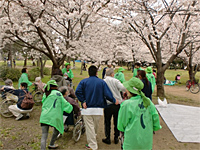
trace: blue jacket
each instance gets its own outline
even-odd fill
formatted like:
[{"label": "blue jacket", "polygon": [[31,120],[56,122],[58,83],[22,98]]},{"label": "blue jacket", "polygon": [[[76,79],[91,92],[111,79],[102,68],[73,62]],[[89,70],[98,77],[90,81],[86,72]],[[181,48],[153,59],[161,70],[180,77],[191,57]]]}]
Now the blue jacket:
[{"label": "blue jacket", "polygon": [[18,96],[17,107],[24,110],[28,110],[26,109],[21,108],[21,106],[22,100],[23,100],[26,93],[25,94],[24,90],[27,92],[28,92],[28,89],[24,89],[25,90],[20,89],[15,90],[6,88],[4,88],[5,91],[13,94],[14,95]]},{"label": "blue jacket", "polygon": [[114,98],[112,93],[106,83],[106,82],[101,79],[100,79],[96,76],[89,76],[91,77],[82,80],[78,85],[76,89],[75,93],[79,101],[82,103],[86,102],[87,107],[90,108],[105,108],[107,105],[106,100],[108,100],[114,103],[116,102],[115,98]]}]

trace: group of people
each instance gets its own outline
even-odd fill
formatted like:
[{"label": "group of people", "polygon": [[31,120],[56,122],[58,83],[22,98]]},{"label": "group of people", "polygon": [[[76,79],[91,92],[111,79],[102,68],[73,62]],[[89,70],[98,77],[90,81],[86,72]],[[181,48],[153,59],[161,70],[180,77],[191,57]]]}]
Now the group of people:
[{"label": "group of people", "polygon": [[[124,136],[123,149],[152,149],[153,139],[153,132],[161,129],[159,120],[159,116],[151,99],[151,95],[153,91],[153,87],[154,83],[151,80],[153,76],[148,77],[148,73],[151,73],[152,69],[146,69],[146,72],[139,67],[133,70],[140,70],[135,75],[135,71],[132,78],[128,81],[126,81],[123,73],[124,68],[120,67],[115,75],[113,67],[109,64],[103,71],[103,80],[97,77],[98,69],[94,64],[88,68],[89,77],[80,81],[76,89],[75,94],[70,85],[74,76],[69,63],[66,63],[64,70],[57,69],[53,70],[52,77],[44,87],[44,94],[42,100],[42,108],[40,120],[42,130],[41,147],[42,150],[46,148],[46,143],[49,127],[54,127],[54,131],[48,148],[56,148],[59,146],[55,142],[59,134],[63,134],[65,128],[64,125],[66,116],[72,116],[73,109],[75,114],[80,115],[80,108],[73,98],[77,97],[81,104],[82,108],[81,114],[85,124],[87,141],[86,148],[95,150],[98,149],[97,138],[97,133],[100,119],[104,114],[105,134],[105,138],[101,141],[107,144],[111,144],[111,121],[112,115],[114,120],[114,142],[116,145],[119,141],[119,136]],[[28,87],[33,84],[28,79],[27,73],[29,69],[25,68],[22,71],[22,75],[19,80],[20,89],[12,93],[21,97],[21,101],[25,95],[24,90],[28,91]],[[29,119],[31,110],[22,110],[19,105],[20,97],[15,108],[15,114],[11,107],[8,109],[16,116],[16,120],[19,120],[24,116]],[[124,93],[127,93],[127,100],[123,98]],[[5,86],[4,90],[9,91]]]}]

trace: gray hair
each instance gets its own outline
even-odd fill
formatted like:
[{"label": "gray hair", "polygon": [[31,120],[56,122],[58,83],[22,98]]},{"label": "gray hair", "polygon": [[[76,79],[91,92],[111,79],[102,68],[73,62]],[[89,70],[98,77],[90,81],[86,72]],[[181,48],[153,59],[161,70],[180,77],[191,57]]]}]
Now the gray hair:
[{"label": "gray hair", "polygon": [[106,76],[112,76],[110,75],[114,73],[114,69],[112,68],[107,68],[106,71]]},{"label": "gray hair", "polygon": [[62,86],[58,89],[62,94],[63,95],[68,91],[69,91],[67,86]]},{"label": "gray hair", "polygon": [[11,79],[7,79],[6,81],[5,79],[5,85],[9,86],[10,85],[13,83]]}]

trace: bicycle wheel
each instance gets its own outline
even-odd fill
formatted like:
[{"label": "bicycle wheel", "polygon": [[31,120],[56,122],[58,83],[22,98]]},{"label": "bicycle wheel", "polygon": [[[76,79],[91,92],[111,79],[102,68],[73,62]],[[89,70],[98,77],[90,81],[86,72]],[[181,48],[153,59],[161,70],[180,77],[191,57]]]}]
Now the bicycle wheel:
[{"label": "bicycle wheel", "polygon": [[7,117],[11,117],[14,115],[9,111],[8,107],[11,105],[13,105],[17,102],[13,100],[6,100],[2,101],[2,102],[0,106],[0,112],[2,116]]},{"label": "bicycle wheel", "polygon": [[78,142],[80,138],[81,134],[82,131],[80,130],[82,130],[81,125],[79,122],[74,128],[73,131],[73,138],[75,142]]},{"label": "bicycle wheel", "polygon": [[38,91],[33,95],[33,99],[36,105],[40,103],[41,103],[43,95],[43,92],[42,91]]},{"label": "bicycle wheel", "polygon": [[190,87],[190,81],[189,79],[186,83],[186,91],[189,91]]},{"label": "bicycle wheel", "polygon": [[195,94],[199,92],[199,85],[197,84],[193,84],[192,86],[191,84],[190,91],[191,93]]}]

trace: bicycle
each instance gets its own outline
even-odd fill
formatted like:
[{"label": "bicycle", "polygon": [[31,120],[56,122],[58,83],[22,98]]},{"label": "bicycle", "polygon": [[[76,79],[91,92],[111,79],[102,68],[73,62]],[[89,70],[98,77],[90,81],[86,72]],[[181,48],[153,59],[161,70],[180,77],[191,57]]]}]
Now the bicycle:
[{"label": "bicycle", "polygon": [[198,85],[198,81],[194,80],[191,82],[191,80],[188,80],[186,83],[186,90],[189,91],[189,89],[191,93],[195,94],[199,92],[200,88],[199,83]]}]

